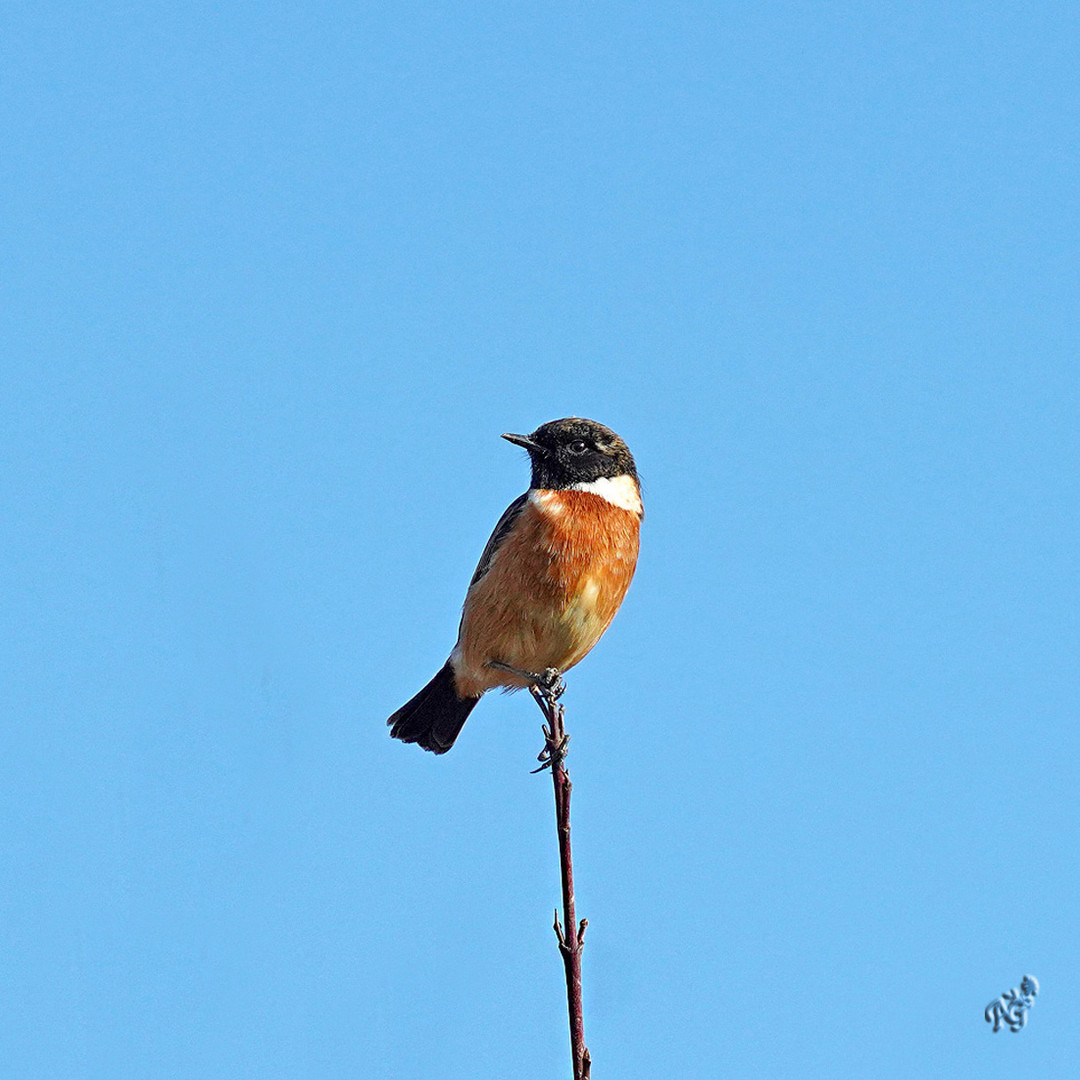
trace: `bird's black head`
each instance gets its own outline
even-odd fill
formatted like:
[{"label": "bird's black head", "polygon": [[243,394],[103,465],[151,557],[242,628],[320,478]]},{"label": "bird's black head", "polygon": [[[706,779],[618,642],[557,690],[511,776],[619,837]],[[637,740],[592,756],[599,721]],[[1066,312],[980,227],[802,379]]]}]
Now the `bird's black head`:
[{"label": "bird's black head", "polygon": [[504,438],[527,449],[531,458],[533,488],[554,490],[565,489],[607,478],[627,476],[638,482],[634,460],[626,444],[614,431],[592,420],[570,417],[545,423],[529,435],[503,434]]}]

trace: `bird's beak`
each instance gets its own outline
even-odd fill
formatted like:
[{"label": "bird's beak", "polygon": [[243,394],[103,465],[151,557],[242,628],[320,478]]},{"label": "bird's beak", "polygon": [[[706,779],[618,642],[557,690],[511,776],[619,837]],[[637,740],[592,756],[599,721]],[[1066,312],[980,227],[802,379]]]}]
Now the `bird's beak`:
[{"label": "bird's beak", "polygon": [[528,437],[524,435],[509,433],[505,433],[500,437],[514,444],[522,447],[531,453],[535,453],[546,456],[548,452],[545,448]]}]

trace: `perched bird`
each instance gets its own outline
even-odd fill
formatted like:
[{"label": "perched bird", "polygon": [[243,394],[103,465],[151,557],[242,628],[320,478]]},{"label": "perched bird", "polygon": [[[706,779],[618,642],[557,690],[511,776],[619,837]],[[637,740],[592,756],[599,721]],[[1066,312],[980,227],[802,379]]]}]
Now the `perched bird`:
[{"label": "perched bird", "polygon": [[466,595],[456,644],[446,664],[421,691],[388,719],[392,736],[440,755],[450,749],[470,713],[485,692],[496,687],[515,689],[538,685],[556,696],[562,690],[559,675],[578,663],[596,644],[620,607],[635,571],[643,507],[634,458],[619,435],[595,421],[573,417],[546,422],[529,435],[505,434],[501,437],[528,450],[532,470],[531,487],[507,507],[484,549]]}]

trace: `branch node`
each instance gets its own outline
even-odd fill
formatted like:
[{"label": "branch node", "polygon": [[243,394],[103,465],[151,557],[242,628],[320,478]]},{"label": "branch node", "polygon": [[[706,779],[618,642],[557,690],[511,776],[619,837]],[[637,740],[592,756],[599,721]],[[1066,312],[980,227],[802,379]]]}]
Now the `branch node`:
[{"label": "branch node", "polygon": [[[540,764],[537,769],[531,770],[532,775],[561,764],[566,759],[569,743],[569,738],[562,726],[562,706],[555,706],[557,713],[552,716],[550,727],[547,723],[542,726],[545,742],[544,749],[536,756]],[[548,715],[545,707],[541,703],[542,710]]]}]

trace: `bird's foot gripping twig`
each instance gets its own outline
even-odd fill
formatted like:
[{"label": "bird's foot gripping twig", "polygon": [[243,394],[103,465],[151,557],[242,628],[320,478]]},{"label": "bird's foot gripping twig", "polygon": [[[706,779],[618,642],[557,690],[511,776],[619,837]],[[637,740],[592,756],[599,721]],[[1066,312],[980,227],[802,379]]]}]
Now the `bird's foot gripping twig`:
[{"label": "bird's foot gripping twig", "polygon": [[534,697],[537,693],[549,706],[553,706],[565,692],[566,688],[565,683],[558,668],[550,667],[533,677]]},{"label": "bird's foot gripping twig", "polygon": [[539,692],[542,699],[541,706],[552,706],[563,694],[566,688],[559,669],[550,667],[541,672],[533,672],[518,668],[498,660],[489,660],[487,666],[516,676],[526,682],[535,698]]},{"label": "bird's foot gripping twig", "polygon": [[545,739],[545,744],[537,759],[540,763],[540,767],[532,772],[539,772],[562,763],[568,751],[569,739],[564,726],[564,707],[557,703],[557,698],[566,689],[557,669],[549,669],[544,673],[545,681],[531,685],[530,691],[547,720],[542,729]]},{"label": "bird's foot gripping twig", "polygon": [[545,739],[545,746],[538,757],[541,767],[533,772],[538,772],[562,761],[566,754],[568,739],[563,726],[563,707],[557,702],[567,688],[558,668],[550,667],[541,672],[532,672],[492,659],[487,662],[487,666],[514,675],[526,683],[531,694],[547,720],[543,728]]}]

